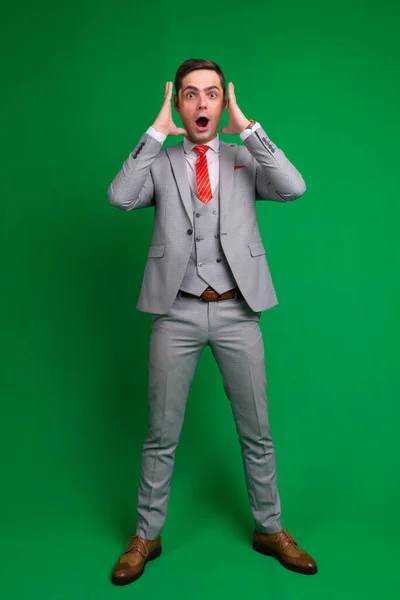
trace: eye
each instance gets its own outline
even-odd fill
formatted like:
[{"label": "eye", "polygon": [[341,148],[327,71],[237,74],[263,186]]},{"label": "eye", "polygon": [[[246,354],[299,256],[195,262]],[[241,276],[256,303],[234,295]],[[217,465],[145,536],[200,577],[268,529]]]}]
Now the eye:
[{"label": "eye", "polygon": [[215,92],[211,92],[210,94],[211,95],[209,96],[214,95],[215,98],[217,95]]},{"label": "eye", "polygon": [[189,98],[189,96],[193,96],[195,95],[191,92],[190,92],[187,94],[187,98]]}]

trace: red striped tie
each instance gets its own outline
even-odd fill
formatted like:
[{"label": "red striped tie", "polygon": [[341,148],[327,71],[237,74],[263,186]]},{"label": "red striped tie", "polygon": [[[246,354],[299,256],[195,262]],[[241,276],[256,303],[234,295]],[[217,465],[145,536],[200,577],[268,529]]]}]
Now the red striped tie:
[{"label": "red striped tie", "polygon": [[204,145],[200,145],[193,148],[198,154],[196,161],[196,176],[198,195],[200,201],[206,204],[212,199],[212,195],[207,160],[206,153],[210,146]]}]

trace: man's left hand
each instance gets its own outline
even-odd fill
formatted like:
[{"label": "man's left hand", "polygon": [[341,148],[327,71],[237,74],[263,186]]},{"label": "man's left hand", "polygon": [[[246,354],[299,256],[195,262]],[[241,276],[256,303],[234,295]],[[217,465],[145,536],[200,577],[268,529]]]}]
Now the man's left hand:
[{"label": "man's left hand", "polygon": [[238,106],[234,92],[234,86],[231,81],[228,85],[228,107],[229,119],[228,126],[221,129],[221,133],[230,135],[239,134],[245,129],[250,122],[250,120],[246,118]]}]

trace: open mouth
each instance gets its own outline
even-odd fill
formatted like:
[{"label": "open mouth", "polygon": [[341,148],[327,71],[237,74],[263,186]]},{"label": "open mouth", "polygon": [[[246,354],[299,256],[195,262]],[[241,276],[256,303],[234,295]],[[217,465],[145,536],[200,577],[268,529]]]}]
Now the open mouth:
[{"label": "open mouth", "polygon": [[196,127],[198,131],[206,131],[208,128],[209,124],[209,120],[208,118],[203,116],[204,117],[199,117],[195,122]]}]

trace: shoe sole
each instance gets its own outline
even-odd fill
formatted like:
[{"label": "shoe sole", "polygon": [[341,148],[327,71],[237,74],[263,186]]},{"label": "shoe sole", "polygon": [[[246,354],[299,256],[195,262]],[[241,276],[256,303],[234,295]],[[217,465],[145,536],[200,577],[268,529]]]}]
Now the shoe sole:
[{"label": "shoe sole", "polygon": [[294,572],[307,575],[312,575],[317,573],[318,571],[317,567],[310,569],[306,569],[299,567],[297,567],[287,562],[283,559],[276,553],[273,550],[266,548],[262,545],[255,542],[253,544],[253,549],[257,552],[264,555],[273,557],[277,559],[281,564],[285,568]]},{"label": "shoe sole", "polygon": [[129,578],[119,578],[112,576],[112,583],[120,586],[129,584],[135,581],[140,578],[143,574],[147,563],[156,559],[162,554],[162,548],[159,548],[148,555],[148,556],[141,571],[135,575]]}]

